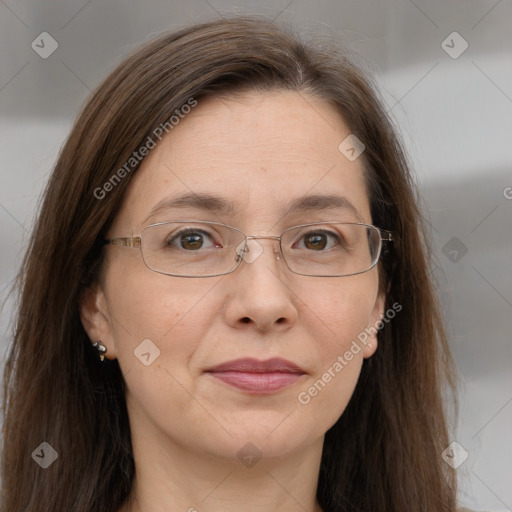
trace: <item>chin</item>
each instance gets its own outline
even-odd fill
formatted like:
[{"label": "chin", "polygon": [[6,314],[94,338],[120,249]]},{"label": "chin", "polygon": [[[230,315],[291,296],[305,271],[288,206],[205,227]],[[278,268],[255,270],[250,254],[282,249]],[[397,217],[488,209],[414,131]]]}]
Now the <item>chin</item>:
[{"label": "chin", "polygon": [[323,434],[314,424],[309,431],[304,423],[300,424],[293,420],[294,413],[287,417],[287,414],[268,414],[260,413],[253,413],[249,415],[244,415],[244,421],[228,428],[233,437],[226,439],[234,453],[246,450],[260,451],[265,458],[282,457],[302,449],[304,445],[312,442]]}]

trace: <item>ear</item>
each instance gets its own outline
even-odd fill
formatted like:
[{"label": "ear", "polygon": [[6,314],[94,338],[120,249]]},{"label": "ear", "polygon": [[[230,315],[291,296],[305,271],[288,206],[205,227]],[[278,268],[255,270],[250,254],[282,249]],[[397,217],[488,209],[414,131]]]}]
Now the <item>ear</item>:
[{"label": "ear", "polygon": [[366,358],[371,357],[376,351],[378,344],[378,330],[381,320],[384,316],[384,310],[386,298],[386,293],[382,291],[379,291],[373,308],[369,318],[369,324],[366,329],[368,336],[367,340],[363,349],[363,357]]},{"label": "ear", "polygon": [[108,311],[107,302],[104,291],[99,284],[93,284],[81,294],[79,304],[81,322],[92,343],[99,341],[108,349],[104,356],[108,359],[116,359],[116,355],[115,344],[111,316]]}]

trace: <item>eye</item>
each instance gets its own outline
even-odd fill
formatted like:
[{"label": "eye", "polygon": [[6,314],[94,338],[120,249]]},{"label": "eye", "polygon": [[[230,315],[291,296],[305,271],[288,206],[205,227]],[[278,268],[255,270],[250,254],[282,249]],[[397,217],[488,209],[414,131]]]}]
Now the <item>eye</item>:
[{"label": "eye", "polygon": [[311,231],[301,236],[300,240],[292,246],[295,248],[303,249],[303,248],[315,251],[322,251],[325,249],[331,249],[333,246],[338,245],[345,246],[344,241],[338,233],[322,229],[320,230]]},{"label": "eye", "polygon": [[223,247],[219,243],[215,242],[211,233],[201,229],[187,229],[183,229],[172,235],[166,238],[164,246],[191,251],[196,251],[200,249],[215,247]]}]

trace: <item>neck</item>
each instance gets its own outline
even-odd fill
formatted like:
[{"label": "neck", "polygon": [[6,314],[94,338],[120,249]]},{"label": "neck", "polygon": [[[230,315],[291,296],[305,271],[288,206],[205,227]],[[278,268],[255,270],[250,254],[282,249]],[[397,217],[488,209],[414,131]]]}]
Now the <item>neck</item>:
[{"label": "neck", "polygon": [[170,511],[197,512],[240,512],[260,512],[264,510],[270,512],[322,512],[316,500],[316,494],[323,441],[323,437],[289,455],[268,459],[264,457],[251,466],[245,466],[238,458],[224,459],[177,444],[157,431],[140,435],[132,430],[132,440],[136,469],[131,495],[119,512],[166,512]]}]

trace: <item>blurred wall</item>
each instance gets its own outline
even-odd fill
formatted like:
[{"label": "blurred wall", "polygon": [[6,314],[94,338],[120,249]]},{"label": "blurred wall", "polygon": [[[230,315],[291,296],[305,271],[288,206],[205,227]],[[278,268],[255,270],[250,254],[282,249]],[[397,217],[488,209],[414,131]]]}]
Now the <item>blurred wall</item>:
[{"label": "blurred wall", "polygon": [[511,226],[512,212],[512,60],[512,3],[503,0],[467,1],[419,0],[365,1],[303,0],[253,1],[191,0],[186,2],[155,0],[140,2],[133,0],[49,0],[45,2],[4,0],[0,4],[0,182],[0,279],[1,301],[6,300],[1,322],[0,349],[4,357],[11,334],[12,301],[6,295],[26,245],[39,198],[58,153],[84,100],[124,55],[149,38],[191,22],[203,21],[236,12],[264,14],[311,32],[336,36],[360,56],[361,63],[377,76],[384,99],[411,156],[424,199],[423,208],[436,245],[436,260],[432,270],[439,280],[439,295],[448,318],[450,340],[462,380],[460,421],[453,438],[469,456],[458,468],[461,484],[460,501],[470,507],[511,511],[512,409],[511,345],[512,317]]}]

